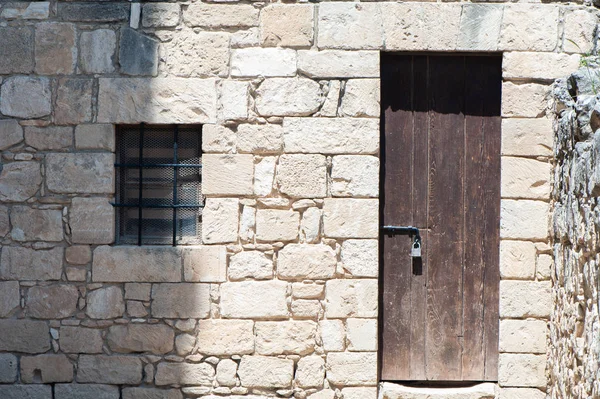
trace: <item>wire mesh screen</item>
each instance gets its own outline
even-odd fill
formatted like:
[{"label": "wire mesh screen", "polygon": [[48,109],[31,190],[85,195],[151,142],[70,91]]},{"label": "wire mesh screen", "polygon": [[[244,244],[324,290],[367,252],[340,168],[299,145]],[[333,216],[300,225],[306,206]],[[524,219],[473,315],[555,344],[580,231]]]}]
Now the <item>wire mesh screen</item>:
[{"label": "wire mesh screen", "polygon": [[201,193],[201,128],[197,126],[158,126],[141,125],[137,126],[121,126],[117,131],[117,156],[115,165],[117,169],[117,196],[115,206],[119,208],[117,221],[118,231],[117,243],[122,244],[153,245],[170,244],[175,245],[200,243],[201,229],[201,215],[204,199]]}]

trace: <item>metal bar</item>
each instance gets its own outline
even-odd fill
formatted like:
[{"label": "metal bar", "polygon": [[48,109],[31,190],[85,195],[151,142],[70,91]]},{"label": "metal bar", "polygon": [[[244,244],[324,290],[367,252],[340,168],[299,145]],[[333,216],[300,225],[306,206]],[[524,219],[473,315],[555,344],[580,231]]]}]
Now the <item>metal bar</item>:
[{"label": "metal bar", "polygon": [[[205,206],[202,204],[188,204],[166,205],[150,205],[142,204],[141,207],[144,208],[153,209],[151,208],[161,209],[182,208],[202,208]],[[111,205],[115,207],[132,208],[137,208],[141,206],[138,204],[129,204],[111,203]]]},{"label": "metal bar", "polygon": [[121,163],[115,163],[114,166],[116,167],[139,168],[151,168],[156,167],[154,168],[163,167],[172,167],[176,168],[183,167],[189,167],[200,168],[203,166],[200,164],[148,164],[140,163],[142,164]]},{"label": "metal bar", "polygon": [[[143,168],[139,168],[139,179],[138,202],[138,246],[142,246],[142,200],[143,196],[142,192],[143,182]],[[143,154],[144,129],[144,123],[140,124],[139,149],[139,163],[142,164]]]},{"label": "metal bar", "polygon": [[391,234],[407,234],[410,236],[416,235],[414,236],[420,237],[419,230],[418,228],[411,226],[396,226],[389,225],[385,226],[382,226],[381,229],[384,233]]},{"label": "metal bar", "polygon": [[[172,218],[173,220],[172,235],[172,245],[174,246],[176,245],[177,219],[177,208],[173,206],[172,210],[173,214]],[[174,134],[174,144],[173,149],[174,151],[173,164],[177,164],[178,162],[177,152],[178,148],[178,127],[179,126],[175,125]],[[177,168],[174,168],[173,195],[173,205],[178,205],[177,190],[177,172],[178,174]]]}]

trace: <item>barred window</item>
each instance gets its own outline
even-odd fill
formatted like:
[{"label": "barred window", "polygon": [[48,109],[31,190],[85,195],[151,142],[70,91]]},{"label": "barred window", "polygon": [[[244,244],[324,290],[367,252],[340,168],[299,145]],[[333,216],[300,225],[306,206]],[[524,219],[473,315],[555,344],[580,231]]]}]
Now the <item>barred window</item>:
[{"label": "barred window", "polygon": [[193,125],[141,125],[121,125],[117,129],[116,180],[117,184],[115,205],[118,209],[117,216],[117,244],[149,245],[166,245],[195,244],[200,243],[201,229],[201,216],[204,199],[201,193],[201,126]]}]

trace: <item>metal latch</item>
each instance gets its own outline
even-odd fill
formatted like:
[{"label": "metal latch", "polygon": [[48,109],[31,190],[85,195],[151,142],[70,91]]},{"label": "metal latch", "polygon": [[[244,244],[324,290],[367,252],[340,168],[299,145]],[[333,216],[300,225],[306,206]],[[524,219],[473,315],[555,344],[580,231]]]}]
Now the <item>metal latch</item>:
[{"label": "metal latch", "polygon": [[408,235],[413,238],[413,240],[410,253],[412,258],[421,258],[422,254],[421,248],[422,244],[421,239],[418,228],[411,226],[396,226],[389,225],[385,226],[381,226],[384,233],[389,235],[400,234]]}]

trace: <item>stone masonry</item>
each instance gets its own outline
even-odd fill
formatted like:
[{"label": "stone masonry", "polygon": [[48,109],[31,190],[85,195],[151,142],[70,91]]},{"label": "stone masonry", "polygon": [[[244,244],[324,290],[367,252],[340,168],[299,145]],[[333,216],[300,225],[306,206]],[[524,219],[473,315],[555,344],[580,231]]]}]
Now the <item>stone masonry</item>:
[{"label": "stone masonry", "polygon": [[[553,135],[547,104],[551,81],[579,68],[580,54],[592,50],[598,19],[596,8],[582,4],[377,2],[262,2],[229,0],[144,2],[51,0],[0,3],[0,237],[0,397],[45,399],[242,398],[292,397],[300,399],[464,398],[540,399],[548,390],[547,351],[554,357],[563,346],[548,350],[547,336],[553,298],[562,302],[553,319],[570,309],[563,328],[586,332],[573,341],[553,326],[553,344],[589,349],[598,306],[579,298],[590,293],[569,284],[580,275],[592,278],[595,253],[570,250],[561,234],[555,250],[575,265],[563,291],[556,286],[548,230]],[[499,382],[465,390],[423,390],[378,384],[378,333],[379,53],[383,51],[503,52],[500,332]],[[202,246],[114,246],[115,124],[202,124],[203,188]],[[550,369],[564,375],[570,371],[575,386],[593,372],[573,355]],[[579,192],[555,191],[555,199],[579,198]],[[581,383],[579,398],[599,390]],[[550,392],[559,399],[562,386],[552,379]],[[580,349],[589,365],[598,356]],[[591,136],[581,143],[592,146]]]}]

